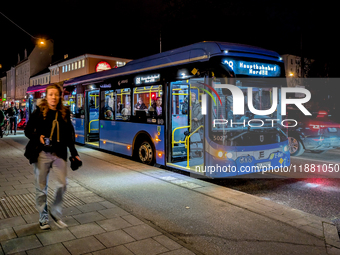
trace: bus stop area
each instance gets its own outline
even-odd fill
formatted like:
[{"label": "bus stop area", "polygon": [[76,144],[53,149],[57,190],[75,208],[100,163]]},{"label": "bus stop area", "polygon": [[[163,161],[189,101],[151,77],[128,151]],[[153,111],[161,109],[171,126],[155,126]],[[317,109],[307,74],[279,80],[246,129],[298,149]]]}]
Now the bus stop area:
[{"label": "bus stop area", "polygon": [[[328,220],[251,195],[216,185],[201,179],[146,165],[121,157],[82,146],[76,146],[84,165],[77,171],[68,170],[68,189],[64,197],[64,211],[63,220],[68,224],[68,228],[60,229],[52,223],[51,230],[40,230],[38,222],[38,214],[35,208],[35,191],[32,167],[24,156],[24,149],[27,141],[21,130],[16,137],[8,136],[0,140],[0,254],[136,254],[166,254],[170,255],[193,254],[340,254],[340,242],[336,227]],[[53,198],[53,172],[50,181],[48,197]]]}]

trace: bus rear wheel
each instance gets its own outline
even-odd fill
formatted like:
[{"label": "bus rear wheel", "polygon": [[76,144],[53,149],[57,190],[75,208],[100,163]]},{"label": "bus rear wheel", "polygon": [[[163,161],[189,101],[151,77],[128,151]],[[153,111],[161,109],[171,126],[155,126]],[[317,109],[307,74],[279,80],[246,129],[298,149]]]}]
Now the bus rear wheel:
[{"label": "bus rear wheel", "polygon": [[145,141],[141,142],[138,148],[138,157],[139,161],[145,164],[152,165],[154,162],[154,151],[151,142],[147,141],[149,140],[143,140]]}]

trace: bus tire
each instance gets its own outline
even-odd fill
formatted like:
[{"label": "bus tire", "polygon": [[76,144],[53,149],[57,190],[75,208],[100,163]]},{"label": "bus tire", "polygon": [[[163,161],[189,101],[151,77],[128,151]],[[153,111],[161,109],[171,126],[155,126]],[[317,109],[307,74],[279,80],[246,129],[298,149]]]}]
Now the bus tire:
[{"label": "bus tire", "polygon": [[288,138],[289,142],[289,147],[290,155],[293,156],[299,156],[303,154],[305,150],[302,143],[298,138],[294,137],[290,137]]},{"label": "bus tire", "polygon": [[138,161],[140,161],[142,163],[150,165],[153,165],[155,161],[154,159],[155,157],[155,153],[153,148],[153,144],[148,139],[144,139],[138,144],[136,154]]}]

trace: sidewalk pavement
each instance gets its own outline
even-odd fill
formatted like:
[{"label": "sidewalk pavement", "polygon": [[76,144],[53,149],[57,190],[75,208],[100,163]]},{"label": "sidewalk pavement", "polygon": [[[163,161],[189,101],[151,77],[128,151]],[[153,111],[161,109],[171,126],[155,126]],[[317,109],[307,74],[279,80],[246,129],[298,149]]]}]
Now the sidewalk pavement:
[{"label": "sidewalk pavement", "polygon": [[[0,140],[0,241],[1,245],[0,254],[126,254],[234,254],[340,254],[340,243],[336,228],[329,220],[312,215],[250,195],[186,176],[161,169],[140,164],[127,159],[84,147],[77,147],[84,164],[81,170],[69,173],[68,190],[64,199],[64,220],[69,226],[65,229],[58,229],[53,223],[51,230],[40,230],[38,223],[38,214],[35,209],[35,192],[32,167],[23,156],[23,145],[14,141],[10,136]],[[93,186],[96,176],[106,178],[107,170],[112,177],[109,181],[114,195],[102,187]],[[54,179],[53,172],[49,182],[49,202],[53,195]],[[145,181],[150,189],[141,188]],[[147,194],[151,191],[153,195],[152,200]],[[182,210],[184,203],[191,204]]]}]

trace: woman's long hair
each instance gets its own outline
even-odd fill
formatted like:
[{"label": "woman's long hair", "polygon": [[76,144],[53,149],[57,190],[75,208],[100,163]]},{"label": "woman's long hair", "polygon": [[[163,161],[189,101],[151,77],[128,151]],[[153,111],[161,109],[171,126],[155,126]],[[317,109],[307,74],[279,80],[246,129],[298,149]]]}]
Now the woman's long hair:
[{"label": "woman's long hair", "polygon": [[[62,88],[58,85],[54,84],[50,84],[46,89],[46,95],[48,94],[48,90],[51,89],[57,89],[59,93],[59,101],[56,108],[61,114],[62,118],[66,121],[67,121],[67,117],[66,119],[67,113],[67,109],[62,103]],[[38,105],[43,115],[44,119],[45,119],[49,110],[49,107],[46,99],[42,99]]]}]

